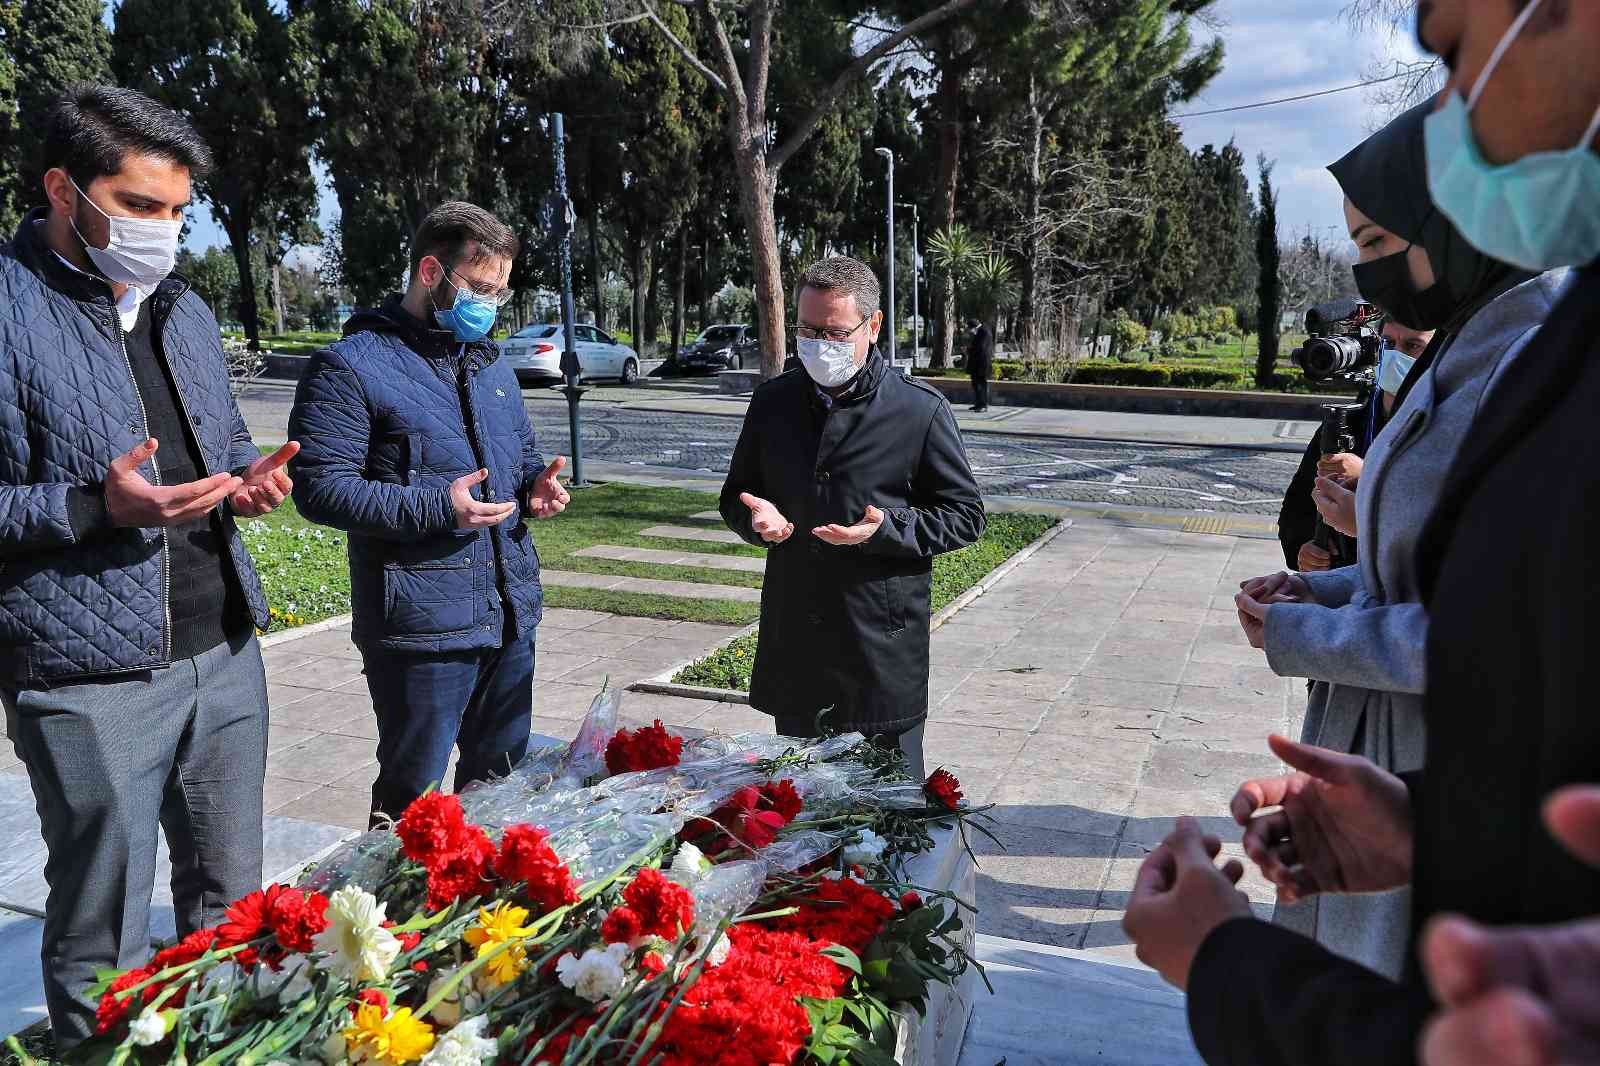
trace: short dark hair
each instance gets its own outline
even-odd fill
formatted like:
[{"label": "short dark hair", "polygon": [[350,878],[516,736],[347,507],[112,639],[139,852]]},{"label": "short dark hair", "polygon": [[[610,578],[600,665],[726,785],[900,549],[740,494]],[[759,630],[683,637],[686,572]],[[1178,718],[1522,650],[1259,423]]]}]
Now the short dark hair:
[{"label": "short dark hair", "polygon": [[475,260],[491,255],[514,259],[519,252],[520,243],[513,231],[489,212],[473,204],[461,201],[450,201],[438,206],[426,216],[416,231],[412,244],[409,269],[414,275],[424,257],[432,255],[448,266],[454,266],[460,259],[469,243],[476,243]]},{"label": "short dark hair", "polygon": [[794,301],[798,304],[800,294],[806,287],[822,291],[843,291],[852,295],[859,314],[869,316],[879,310],[881,293],[878,280],[871,268],[861,261],[845,256],[834,256],[818,261],[805,270],[796,286]]},{"label": "short dark hair", "polygon": [[189,169],[191,179],[205,178],[213,166],[213,156],[203,139],[183,116],[141,92],[116,86],[84,84],[71,87],[55,100],[46,114],[41,171],[61,167],[83,188],[97,178],[118,174],[129,154],[153,155]]}]

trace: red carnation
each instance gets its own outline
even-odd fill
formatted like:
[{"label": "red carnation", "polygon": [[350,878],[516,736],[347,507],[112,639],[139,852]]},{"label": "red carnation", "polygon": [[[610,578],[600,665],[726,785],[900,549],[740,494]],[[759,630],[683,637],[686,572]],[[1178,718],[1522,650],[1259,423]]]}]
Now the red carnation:
[{"label": "red carnation", "polygon": [[957,810],[963,802],[963,794],[958,779],[946,769],[938,768],[930,775],[924,786],[927,797],[936,804],[952,811]]},{"label": "red carnation", "polygon": [[349,1004],[349,1010],[353,1018],[361,1005],[367,1005],[376,1006],[385,1011],[389,1009],[389,1001],[387,995],[379,989],[369,988],[361,991],[355,1000]]},{"label": "red carnation", "polygon": [[681,757],[682,739],[668,732],[659,718],[652,725],[632,731],[619,730],[607,744],[605,756],[608,770],[614,775],[629,772],[645,771],[677,765]]},{"label": "red carnation", "polygon": [[151,968],[156,971],[171,967],[181,966],[194,962],[206,954],[217,943],[218,933],[216,929],[207,928],[194,931],[177,943],[156,953],[150,964]]},{"label": "red carnation", "polygon": [[326,915],[328,900],[321,893],[286,888],[279,896],[272,907],[269,917],[274,935],[279,945],[287,951],[304,953],[312,950],[314,937],[325,930],[328,924]]},{"label": "red carnation", "polygon": [[152,965],[127,971],[113,981],[99,1001],[96,1016],[96,1034],[105,1034],[125,1021],[134,1003],[150,1000],[159,990],[159,986],[151,986],[131,995],[119,998],[118,994],[144,982],[153,976],[156,970]]},{"label": "red carnation", "polygon": [[396,938],[400,946],[402,953],[408,953],[415,950],[421,942],[422,934],[418,931],[412,931],[398,934]]},{"label": "red carnation", "polygon": [[639,964],[639,969],[648,978],[652,978],[666,971],[666,961],[658,952],[649,952],[644,955]]},{"label": "red carnation", "polygon": [[394,829],[401,840],[403,853],[408,857],[429,867],[438,855],[456,850],[468,828],[459,800],[453,795],[431,792],[419,797],[409,805]]},{"label": "red carnation", "polygon": [[523,882],[526,887],[524,895],[544,914],[559,907],[577,902],[578,897],[576,884],[568,868],[547,842],[549,835],[546,830],[523,824],[507,827],[503,835],[498,855],[494,858],[494,871],[506,882]]},{"label": "red carnation", "polygon": [[900,906],[903,911],[910,911],[918,909],[924,905],[924,902],[920,896],[920,894],[913,890],[908,890],[900,897]]},{"label": "red carnation", "polygon": [[643,921],[638,912],[628,906],[624,905],[613,908],[602,923],[601,930],[602,939],[607,943],[631,944],[645,935]]},{"label": "red carnation", "polygon": [[762,796],[774,811],[782,815],[785,824],[794,820],[803,810],[803,801],[790,780],[785,779],[762,787]]},{"label": "red carnation", "polygon": [[481,895],[489,885],[490,862],[496,856],[493,844],[483,829],[477,826],[467,826],[464,833],[449,852],[436,856],[427,864],[428,907],[435,910],[444,908],[460,899]]},{"label": "red carnation", "polygon": [[637,913],[644,935],[655,935],[671,940],[676,939],[681,932],[692,927],[694,922],[693,897],[689,891],[664,877],[657,868],[642,868],[623,892],[624,901]]},{"label": "red carnation", "polygon": [[799,908],[797,913],[773,919],[768,925],[772,929],[802,934],[821,944],[838,943],[859,954],[878,936],[895,911],[894,902],[873,889],[851,878],[845,877],[836,879],[822,879],[808,894],[793,901]]}]

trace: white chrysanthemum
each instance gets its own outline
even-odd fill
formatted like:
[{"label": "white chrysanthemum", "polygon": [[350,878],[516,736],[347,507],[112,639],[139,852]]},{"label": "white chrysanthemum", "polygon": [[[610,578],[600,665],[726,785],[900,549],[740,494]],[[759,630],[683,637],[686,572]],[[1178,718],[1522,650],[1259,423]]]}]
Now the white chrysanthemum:
[{"label": "white chrysanthemum", "polygon": [[493,1060],[499,1048],[496,1040],[483,1036],[487,1019],[480,1015],[459,1023],[439,1038],[421,1060],[422,1066],[480,1066]]},{"label": "white chrysanthemum", "polygon": [[133,1043],[142,1047],[154,1046],[166,1038],[167,1026],[162,1014],[147,1007],[130,1025],[130,1035]]},{"label": "white chrysanthemum", "polygon": [[669,878],[683,887],[692,889],[705,875],[711,869],[712,864],[698,847],[691,843],[682,843],[672,861],[668,875]]},{"label": "white chrysanthemum", "polygon": [[623,963],[630,951],[625,944],[612,944],[603,949],[588,949],[580,958],[567,953],[557,963],[557,976],[562,984],[586,1000],[597,1003],[617,993],[625,981]]},{"label": "white chrysanthemum", "polygon": [[383,979],[400,951],[400,941],[382,925],[386,918],[386,908],[369,893],[355,885],[348,885],[333,893],[327,911],[328,927],[314,938],[314,949],[328,954],[318,960],[318,965],[354,982],[371,982]]},{"label": "white chrysanthemum", "polygon": [[887,846],[887,840],[868,828],[862,828],[858,840],[846,846],[843,852],[843,860],[846,865],[860,865],[864,867],[870,867],[878,865]]}]

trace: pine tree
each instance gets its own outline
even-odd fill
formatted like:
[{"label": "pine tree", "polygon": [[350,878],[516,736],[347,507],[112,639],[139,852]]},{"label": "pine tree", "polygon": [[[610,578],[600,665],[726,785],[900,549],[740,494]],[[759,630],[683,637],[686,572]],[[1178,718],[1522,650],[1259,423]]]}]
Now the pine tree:
[{"label": "pine tree", "polygon": [[22,161],[19,150],[19,116],[17,102],[17,67],[15,55],[20,27],[21,9],[19,0],[0,0],[0,240],[9,236],[19,223],[25,200],[20,182]]},{"label": "pine tree", "polygon": [[10,27],[4,30],[8,42],[14,41],[15,96],[18,113],[17,136],[0,140],[10,165],[0,164],[0,182],[15,174],[9,192],[0,192],[0,214],[9,200],[19,214],[44,203],[40,157],[46,112],[63,91],[78,84],[110,81],[110,37],[103,20],[103,0],[12,0],[0,4],[1,20],[14,19],[14,35]]},{"label": "pine tree", "polygon": [[1256,236],[1256,252],[1258,264],[1258,322],[1258,355],[1255,379],[1258,387],[1265,388],[1271,384],[1278,356],[1282,292],[1279,271],[1281,254],[1276,216],[1277,194],[1271,183],[1271,175],[1274,165],[1262,153],[1258,158],[1259,180],[1259,201]]}]

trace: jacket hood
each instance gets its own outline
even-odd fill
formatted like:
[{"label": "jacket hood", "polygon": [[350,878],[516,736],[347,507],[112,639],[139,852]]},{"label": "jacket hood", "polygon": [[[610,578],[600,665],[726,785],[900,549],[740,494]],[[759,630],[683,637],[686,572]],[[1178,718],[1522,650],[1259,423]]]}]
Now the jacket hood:
[{"label": "jacket hood", "polygon": [[499,357],[498,346],[487,340],[464,344],[456,339],[451,331],[439,329],[419,320],[406,310],[399,294],[392,294],[379,307],[359,309],[344,323],[342,333],[346,338],[360,332],[375,332],[395,335],[408,347],[424,358],[446,360],[453,358],[459,353],[467,357],[474,369],[489,365]]}]

